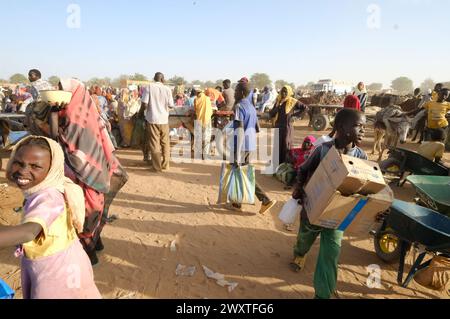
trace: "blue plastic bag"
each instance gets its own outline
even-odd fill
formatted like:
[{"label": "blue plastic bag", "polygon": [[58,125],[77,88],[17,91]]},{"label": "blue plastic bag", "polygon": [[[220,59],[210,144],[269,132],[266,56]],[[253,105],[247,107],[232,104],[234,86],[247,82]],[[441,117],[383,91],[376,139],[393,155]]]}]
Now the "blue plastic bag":
[{"label": "blue plastic bag", "polygon": [[0,299],[13,299],[15,294],[14,290],[11,289],[4,281],[0,279]]},{"label": "blue plastic bag", "polygon": [[232,203],[237,204],[246,204],[255,205],[255,188],[256,184],[255,175],[255,170],[252,165],[240,166],[235,166],[237,165],[223,163],[220,180],[218,204]]}]

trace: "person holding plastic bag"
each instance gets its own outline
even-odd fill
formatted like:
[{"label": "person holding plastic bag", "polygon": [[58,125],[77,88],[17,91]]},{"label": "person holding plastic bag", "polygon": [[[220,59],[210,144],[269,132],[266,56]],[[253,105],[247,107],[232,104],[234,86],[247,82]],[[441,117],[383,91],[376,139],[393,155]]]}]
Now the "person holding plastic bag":
[{"label": "person holding plastic bag", "polygon": [[[247,166],[247,170],[253,171],[253,179],[254,177],[254,168],[250,165],[252,157],[256,153],[257,147],[257,142],[256,135],[259,131],[259,127],[256,109],[247,98],[250,93],[250,90],[248,84],[244,82],[240,82],[235,90],[235,96],[236,104],[235,109],[234,130],[235,134],[234,143],[234,169],[241,170],[241,165]],[[258,200],[262,202],[262,206],[259,212],[260,214],[264,214],[272,208],[276,204],[276,200],[271,200],[255,180],[255,194]],[[241,203],[232,203],[232,208],[240,210],[242,206]]]}]

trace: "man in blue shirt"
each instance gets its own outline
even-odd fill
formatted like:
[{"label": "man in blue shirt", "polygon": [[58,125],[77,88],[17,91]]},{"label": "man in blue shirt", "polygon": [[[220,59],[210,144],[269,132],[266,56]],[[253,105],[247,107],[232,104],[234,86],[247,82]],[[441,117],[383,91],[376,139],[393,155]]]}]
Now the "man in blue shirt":
[{"label": "man in blue shirt", "polygon": [[[236,100],[234,125],[235,139],[234,160],[235,164],[241,164],[246,165],[250,164],[252,156],[256,155],[257,148],[256,135],[259,130],[258,120],[256,110],[252,103],[247,98],[251,92],[247,84],[249,83],[241,82],[237,85],[235,92],[235,100]],[[264,214],[272,208],[276,204],[276,200],[270,200],[266,194],[256,182],[255,196],[262,202],[262,206],[260,210],[260,214]],[[233,204],[233,207],[240,209],[242,205],[238,204]]]}]

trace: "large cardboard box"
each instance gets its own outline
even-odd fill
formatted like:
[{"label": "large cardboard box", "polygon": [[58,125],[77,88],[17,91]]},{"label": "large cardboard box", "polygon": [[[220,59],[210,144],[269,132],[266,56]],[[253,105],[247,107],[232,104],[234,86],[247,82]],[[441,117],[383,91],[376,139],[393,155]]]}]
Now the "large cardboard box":
[{"label": "large cardboard box", "polygon": [[[306,197],[305,206],[310,222],[315,225],[345,231],[349,234],[358,235],[363,235],[368,233],[375,222],[377,214],[388,209],[394,200],[393,192],[386,184],[377,164],[370,162],[339,154],[334,147],[328,153],[319,166],[305,188]],[[352,195],[358,192],[371,195],[364,196],[360,194]]]},{"label": "large cardboard box", "polygon": [[363,195],[375,194],[384,189],[386,185],[383,175],[379,166],[377,163],[360,159],[346,155],[341,155],[334,146],[327,154],[320,164],[319,169],[323,170],[327,173],[334,188],[344,195],[351,195],[356,193],[365,194]]},{"label": "large cardboard box", "polygon": [[380,213],[386,211],[391,205],[394,199],[393,191],[387,185],[384,190],[376,194],[365,196],[360,195],[342,196],[339,192],[335,192],[331,195],[326,205],[320,205],[326,207],[323,209],[315,209],[317,206],[308,199],[305,202],[305,206],[311,224],[327,228],[334,229],[347,232],[345,234],[362,236],[367,235],[376,223],[376,216]]}]

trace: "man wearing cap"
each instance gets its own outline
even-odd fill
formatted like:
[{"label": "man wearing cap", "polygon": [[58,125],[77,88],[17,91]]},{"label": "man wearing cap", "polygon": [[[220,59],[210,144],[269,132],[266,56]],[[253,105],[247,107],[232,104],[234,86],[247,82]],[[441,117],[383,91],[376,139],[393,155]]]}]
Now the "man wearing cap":
[{"label": "man wearing cap", "polygon": [[164,75],[159,72],[154,75],[154,83],[150,84],[145,90],[142,97],[142,102],[141,109],[139,113],[140,116],[145,116],[147,122],[146,124],[149,146],[152,159],[152,169],[156,174],[169,169],[170,155],[169,119],[169,108],[174,108],[174,102],[170,88],[164,85]]}]

